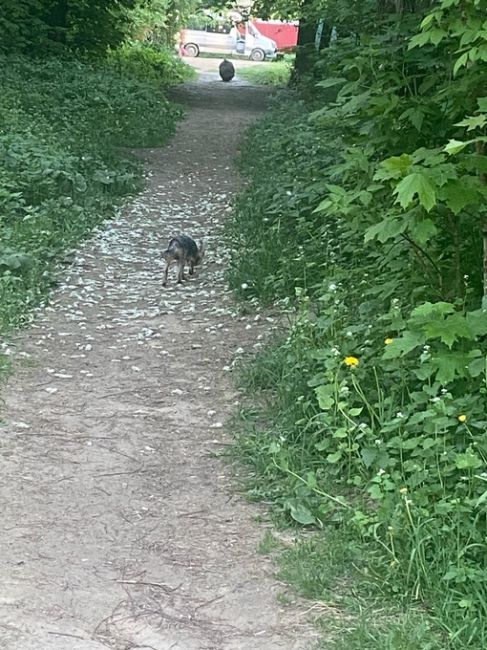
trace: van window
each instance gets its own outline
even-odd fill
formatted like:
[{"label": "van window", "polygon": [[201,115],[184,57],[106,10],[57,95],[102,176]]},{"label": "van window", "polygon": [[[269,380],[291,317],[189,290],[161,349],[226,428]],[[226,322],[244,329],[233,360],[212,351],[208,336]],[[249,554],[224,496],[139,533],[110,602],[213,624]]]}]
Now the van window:
[{"label": "van window", "polygon": [[205,15],[197,14],[192,16],[188,19],[186,28],[199,31],[204,31],[210,33],[225,34],[229,34],[232,28],[232,23],[223,18],[217,19],[212,19],[212,17]]},{"label": "van window", "polygon": [[230,24],[228,23],[212,22],[214,23],[208,23],[206,31],[212,33],[229,34],[232,28]]}]

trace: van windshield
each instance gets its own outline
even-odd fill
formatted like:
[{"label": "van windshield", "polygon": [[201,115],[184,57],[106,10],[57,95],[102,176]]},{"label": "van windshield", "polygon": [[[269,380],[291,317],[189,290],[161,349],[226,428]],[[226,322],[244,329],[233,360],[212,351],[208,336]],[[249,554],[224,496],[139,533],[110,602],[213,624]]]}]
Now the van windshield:
[{"label": "van windshield", "polygon": [[220,23],[212,22],[207,25],[207,31],[212,33],[216,33],[229,34],[231,30],[231,25],[228,23]]},{"label": "van windshield", "polygon": [[251,36],[255,37],[259,37],[260,35],[260,34],[256,28],[249,22],[248,25],[248,31]]},{"label": "van windshield", "polygon": [[223,19],[212,19],[211,17],[203,15],[194,15],[189,18],[187,24],[187,29],[202,31],[213,33],[229,34],[232,28],[231,22]]}]

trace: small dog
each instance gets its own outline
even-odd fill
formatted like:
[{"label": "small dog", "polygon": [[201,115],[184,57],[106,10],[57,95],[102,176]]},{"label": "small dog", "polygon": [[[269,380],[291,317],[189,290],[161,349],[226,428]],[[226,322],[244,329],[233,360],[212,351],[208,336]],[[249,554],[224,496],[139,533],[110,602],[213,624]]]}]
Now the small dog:
[{"label": "small dog", "polygon": [[219,72],[221,79],[225,82],[229,82],[234,77],[235,73],[235,69],[232,63],[225,59],[219,64]]},{"label": "small dog", "polygon": [[203,243],[198,247],[194,240],[190,237],[185,235],[180,235],[171,239],[167,248],[162,255],[166,263],[164,275],[163,286],[167,286],[168,269],[175,260],[178,264],[178,278],[177,282],[180,283],[185,279],[184,272],[184,265],[189,266],[189,274],[193,275],[194,271],[194,267],[202,262],[205,252]]}]

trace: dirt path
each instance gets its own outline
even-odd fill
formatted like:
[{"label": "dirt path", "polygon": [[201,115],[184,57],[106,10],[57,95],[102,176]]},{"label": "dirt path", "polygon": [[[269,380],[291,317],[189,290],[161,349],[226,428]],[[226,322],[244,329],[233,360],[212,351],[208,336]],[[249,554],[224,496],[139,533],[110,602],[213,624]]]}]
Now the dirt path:
[{"label": "dirt path", "polygon": [[[242,130],[263,109],[265,91],[240,84],[224,85],[207,71],[202,82],[187,85],[178,94],[188,105],[188,115],[171,144],[165,149],[144,151],[150,176],[146,190],[80,250],[63,284],[53,295],[50,307],[39,311],[34,324],[20,335],[11,349],[17,370],[3,393],[6,401],[0,433],[0,484],[1,506],[0,543],[0,647],[4,650],[99,650],[103,648],[161,650],[294,650],[311,647],[299,612],[278,605],[276,594],[281,588],[272,577],[272,567],[255,549],[265,530],[254,522],[257,511],[234,493],[230,468],[213,456],[225,440],[222,425],[235,407],[236,394],[227,371],[236,355],[257,345],[273,324],[256,315],[240,318],[223,281],[225,259],[218,233],[237,184],[232,162]],[[160,253],[170,236],[181,231],[207,237],[207,261],[196,277],[182,287],[161,288],[162,263]]]}]

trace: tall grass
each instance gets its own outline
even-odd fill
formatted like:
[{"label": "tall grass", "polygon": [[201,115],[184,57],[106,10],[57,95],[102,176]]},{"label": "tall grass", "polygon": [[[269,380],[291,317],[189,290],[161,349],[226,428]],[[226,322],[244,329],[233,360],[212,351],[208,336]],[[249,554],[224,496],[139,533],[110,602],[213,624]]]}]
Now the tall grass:
[{"label": "tall grass", "polygon": [[268,63],[261,63],[257,65],[249,67],[239,67],[238,72],[238,76],[253,84],[259,85],[280,86],[286,86],[290,80],[291,72],[291,63],[287,61],[276,61]]}]

